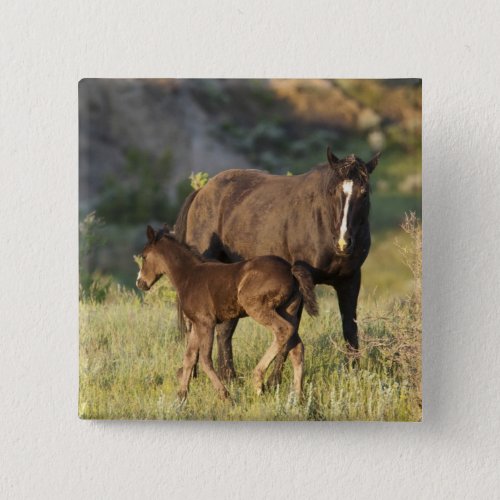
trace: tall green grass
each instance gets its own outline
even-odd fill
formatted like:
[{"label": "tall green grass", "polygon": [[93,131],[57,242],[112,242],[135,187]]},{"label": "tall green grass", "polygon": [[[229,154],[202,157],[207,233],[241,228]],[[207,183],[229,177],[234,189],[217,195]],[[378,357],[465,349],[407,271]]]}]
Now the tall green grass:
[{"label": "tall green grass", "polygon": [[[400,269],[406,269],[406,284],[399,295],[379,294],[376,289],[363,290],[358,316],[361,349],[357,366],[353,367],[344,345],[335,294],[325,287],[317,287],[321,313],[316,319],[304,314],[301,326],[301,333],[306,349],[303,401],[297,401],[292,391],[292,369],[287,362],[281,386],[260,396],[256,396],[251,380],[252,371],[272,339],[272,334],[249,318],[241,320],[234,338],[234,355],[239,378],[228,387],[233,403],[221,402],[204,373],[192,381],[187,402],[180,406],[176,396],[178,386],[176,371],[182,364],[184,344],[178,333],[175,307],[171,295],[160,288],[143,299],[126,288],[115,286],[108,295],[106,302],[88,301],[80,302],[80,382],[79,415],[83,418],[122,419],[199,419],[248,420],[387,420],[420,421],[422,413],[421,372],[421,264],[420,229],[414,217],[406,220],[399,243],[390,246],[392,252],[399,247]],[[369,276],[376,272],[377,250],[367,271]]]}]

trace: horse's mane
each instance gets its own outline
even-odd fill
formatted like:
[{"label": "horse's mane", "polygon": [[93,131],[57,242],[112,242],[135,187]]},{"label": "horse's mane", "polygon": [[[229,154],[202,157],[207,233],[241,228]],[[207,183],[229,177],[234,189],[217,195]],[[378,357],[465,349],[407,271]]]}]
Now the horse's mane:
[{"label": "horse's mane", "polygon": [[333,167],[328,164],[323,164],[317,167],[323,169],[323,175],[326,177],[324,185],[325,189],[330,189],[332,185],[338,184],[344,180],[350,180],[357,181],[362,184],[369,184],[369,173],[363,161],[354,155],[351,155],[341,160]]}]

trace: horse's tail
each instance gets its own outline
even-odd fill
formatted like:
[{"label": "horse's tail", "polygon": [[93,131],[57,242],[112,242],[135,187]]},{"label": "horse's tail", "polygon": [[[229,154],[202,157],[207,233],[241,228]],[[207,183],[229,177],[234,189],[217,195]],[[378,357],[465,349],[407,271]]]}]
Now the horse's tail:
[{"label": "horse's tail", "polygon": [[303,297],[305,308],[309,315],[314,316],[318,315],[319,310],[316,295],[314,289],[315,286],[310,272],[304,265],[298,264],[293,264],[291,270],[292,274],[296,279],[298,283],[299,289]]},{"label": "horse's tail", "polygon": [[183,243],[186,243],[187,222],[187,218],[190,207],[199,191],[200,190],[196,190],[189,194],[189,195],[185,200],[180,210],[175,223],[174,229],[174,233],[177,240]]},{"label": "horse's tail", "polygon": [[[195,190],[185,200],[180,210],[175,223],[174,230],[175,239],[182,243],[186,243],[187,221],[188,213],[191,205],[199,190]],[[183,317],[183,313],[180,301],[177,294],[177,317],[178,327],[181,335],[186,335],[187,331],[187,326]]]}]

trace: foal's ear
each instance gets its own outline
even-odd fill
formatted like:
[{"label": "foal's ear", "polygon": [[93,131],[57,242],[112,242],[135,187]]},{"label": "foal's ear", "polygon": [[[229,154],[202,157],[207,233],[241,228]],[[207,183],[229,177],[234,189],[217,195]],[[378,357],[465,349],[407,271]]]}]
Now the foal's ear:
[{"label": "foal's ear", "polygon": [[171,227],[168,224],[164,223],[163,228],[164,233],[166,234],[170,234],[172,231]]},{"label": "foal's ear", "polygon": [[366,167],[368,171],[369,174],[371,174],[377,165],[379,161],[381,154],[379,151],[367,164],[366,162]]},{"label": "foal's ear", "polygon": [[330,165],[330,166],[335,167],[339,160],[333,153],[330,146],[328,146],[327,151],[327,158]]},{"label": "foal's ear", "polygon": [[152,243],[154,241],[155,237],[155,232],[153,228],[149,225],[148,224],[146,233],[149,244],[150,243]]}]

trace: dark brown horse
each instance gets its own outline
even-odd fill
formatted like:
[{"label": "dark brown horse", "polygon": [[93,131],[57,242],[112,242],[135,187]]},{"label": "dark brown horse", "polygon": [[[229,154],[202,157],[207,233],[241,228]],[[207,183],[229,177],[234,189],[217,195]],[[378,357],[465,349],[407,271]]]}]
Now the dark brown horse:
[{"label": "dark brown horse", "polygon": [[147,230],[148,242],[142,253],[142,263],[136,285],[143,290],[149,290],[162,275],[166,274],[177,291],[184,316],[191,322],[192,328],[188,338],[180,380],[179,396],[183,399],[187,396],[188,386],[198,355],[203,369],[222,398],[228,398],[228,393],[212,365],[212,352],[215,325],[249,315],[274,333],[274,340],[254,370],[254,382],[258,393],[262,392],[264,374],[276,355],[283,350],[289,352],[294,371],[294,389],[300,397],[303,373],[304,348],[298,333],[299,313],[303,303],[310,314],[318,314],[313,282],[308,270],[299,265],[293,267],[283,259],[273,256],[264,256],[232,264],[205,261],[169,234],[167,229],[156,232],[148,225]]},{"label": "dark brown horse", "polygon": [[[344,337],[352,350],[358,350],[356,311],[361,279],[361,267],[369,252],[371,240],[369,222],[370,197],[369,177],[378,163],[379,153],[367,163],[354,155],[338,160],[328,147],[327,155],[328,163],[321,165],[302,175],[292,176],[277,176],[256,170],[229,170],[216,175],[202,188],[189,196],[182,207],[175,226],[177,238],[193,247],[204,256],[226,262],[233,262],[270,254],[279,256],[292,264],[301,263],[308,267],[316,284],[327,284],[333,286],[337,293]],[[219,373],[227,380],[235,375],[231,345],[232,336],[238,320],[234,319],[217,327]],[[281,370],[286,352],[277,356],[273,382],[279,382]]]}]

